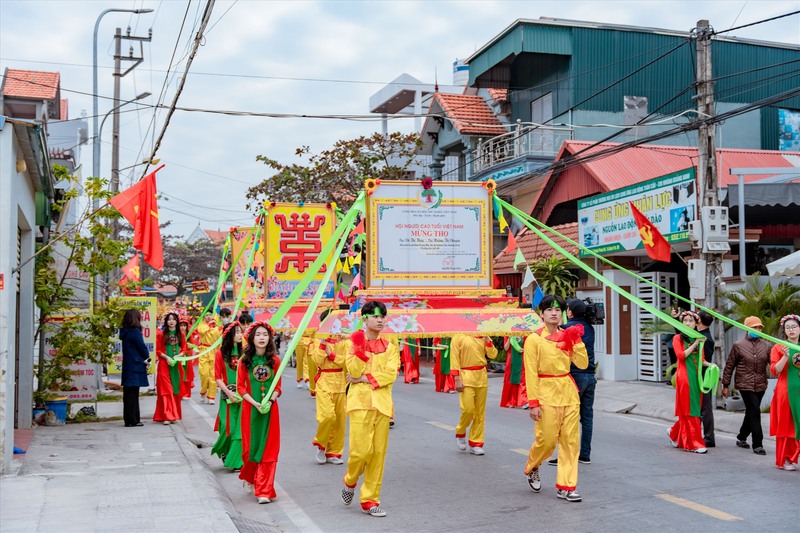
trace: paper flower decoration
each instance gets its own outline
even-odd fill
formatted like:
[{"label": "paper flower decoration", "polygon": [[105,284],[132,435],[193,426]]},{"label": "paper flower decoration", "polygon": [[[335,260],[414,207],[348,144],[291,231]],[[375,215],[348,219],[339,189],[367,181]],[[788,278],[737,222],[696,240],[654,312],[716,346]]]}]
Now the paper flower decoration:
[{"label": "paper flower decoration", "polygon": [[483,185],[487,190],[491,195],[495,190],[496,186],[496,182],[492,179],[488,179],[487,181],[483,182]]},{"label": "paper flower decoration", "polygon": [[428,190],[432,188],[433,184],[433,181],[431,177],[425,177],[425,178],[421,180],[421,184],[424,190]]},{"label": "paper flower decoration", "polygon": [[380,179],[377,179],[371,178],[366,180],[365,185],[366,192],[370,195],[371,195],[380,183]]}]

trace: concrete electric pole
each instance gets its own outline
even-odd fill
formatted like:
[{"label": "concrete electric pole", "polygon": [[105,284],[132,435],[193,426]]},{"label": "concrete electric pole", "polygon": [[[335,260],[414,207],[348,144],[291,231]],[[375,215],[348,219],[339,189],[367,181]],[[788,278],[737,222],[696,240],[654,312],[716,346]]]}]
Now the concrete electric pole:
[{"label": "concrete electric pole", "polygon": [[[700,259],[689,261],[689,277],[692,288],[692,297],[698,304],[711,309],[716,309],[716,292],[719,279],[722,273],[722,256],[731,250],[728,241],[728,223],[727,208],[719,206],[718,183],[716,156],[716,124],[708,124],[707,119],[715,116],[714,97],[714,89],[711,48],[714,31],[708,20],[699,20],[693,34],[696,45],[696,80],[697,120],[702,121],[698,131],[698,172],[697,177],[700,230],[702,234],[699,240],[702,245]],[[722,329],[719,325],[714,328],[716,348],[714,358],[718,366],[722,361]]]}]

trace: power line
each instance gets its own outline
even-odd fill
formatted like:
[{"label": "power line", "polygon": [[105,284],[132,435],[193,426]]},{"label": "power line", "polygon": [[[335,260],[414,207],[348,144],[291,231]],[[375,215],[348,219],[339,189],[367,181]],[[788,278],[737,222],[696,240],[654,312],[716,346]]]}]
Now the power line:
[{"label": "power line", "polygon": [[800,14],[800,10],[799,10],[765,19],[739,26],[720,31],[715,31],[714,34],[720,34],[724,33],[765,23],[791,16],[795,15]]}]

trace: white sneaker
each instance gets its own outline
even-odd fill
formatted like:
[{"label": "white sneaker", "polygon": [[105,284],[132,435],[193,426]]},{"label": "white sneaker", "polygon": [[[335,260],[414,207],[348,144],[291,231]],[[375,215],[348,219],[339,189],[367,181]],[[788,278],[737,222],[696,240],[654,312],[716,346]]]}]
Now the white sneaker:
[{"label": "white sneaker", "polygon": [[706,454],[708,450],[704,447],[702,447],[691,451],[695,452],[693,453],[702,454]]},{"label": "white sneaker", "polygon": [[796,471],[797,469],[796,465],[786,460],[782,468],[783,470],[790,471]]},{"label": "white sneaker", "polygon": [[564,499],[569,502],[581,502],[582,500],[581,496],[575,491],[570,491],[561,489],[557,489],[557,498]]},{"label": "white sneaker", "polygon": [[317,450],[315,454],[315,459],[318,464],[325,464],[326,462],[326,457],[325,450],[323,449],[317,448]]},{"label": "white sneaker", "polygon": [[247,482],[248,481],[243,481],[242,485],[243,489],[246,493],[251,494],[253,493],[253,485]]},{"label": "white sneaker", "polygon": [[215,405],[215,400],[212,399],[211,401],[210,399],[208,403],[211,405]]},{"label": "white sneaker", "polygon": [[672,440],[671,437],[671,433],[669,429],[667,431],[668,438],[671,444],[674,448],[676,448],[678,447],[678,443],[677,442]]},{"label": "white sneaker", "polygon": [[474,447],[470,447],[470,453],[474,455],[481,456],[485,454],[485,453],[482,447],[478,446]]},{"label": "white sneaker", "polygon": [[258,497],[258,503],[261,504],[266,504],[271,503],[271,499],[267,497]]},{"label": "white sneaker", "polygon": [[460,438],[456,437],[456,442],[458,449],[464,451],[467,447],[467,443],[466,438]]},{"label": "white sneaker", "polygon": [[532,491],[536,493],[540,492],[541,488],[541,482],[539,474],[538,468],[533,470],[529,473],[527,477],[528,479],[528,483]]},{"label": "white sneaker", "polygon": [[326,462],[332,464],[336,465],[340,465],[344,463],[342,459],[338,457],[333,456],[331,457],[327,457]]},{"label": "white sneaker", "polygon": [[303,387],[304,389],[309,390],[309,383],[307,382],[303,382]]},{"label": "white sneaker", "polygon": [[303,383],[302,381],[298,381],[296,387],[296,388],[301,389],[303,389]]},{"label": "white sneaker", "polygon": [[362,512],[371,516],[376,517],[384,517],[387,515],[386,511],[378,506],[374,506],[368,509],[362,509]]},{"label": "white sneaker", "polygon": [[203,404],[207,403],[207,398],[203,395],[201,398],[200,403]]},{"label": "white sneaker", "polygon": [[165,421],[164,420],[163,425],[170,425],[170,421]]}]

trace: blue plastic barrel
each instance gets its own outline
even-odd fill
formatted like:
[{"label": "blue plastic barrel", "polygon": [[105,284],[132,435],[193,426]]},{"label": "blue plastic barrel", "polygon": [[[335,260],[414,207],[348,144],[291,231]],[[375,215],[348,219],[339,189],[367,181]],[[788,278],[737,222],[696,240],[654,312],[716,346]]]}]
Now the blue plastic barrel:
[{"label": "blue plastic barrel", "polygon": [[47,412],[46,413],[46,419],[45,424],[48,426],[57,426],[66,424],[68,403],[67,398],[56,399],[45,402]]}]

